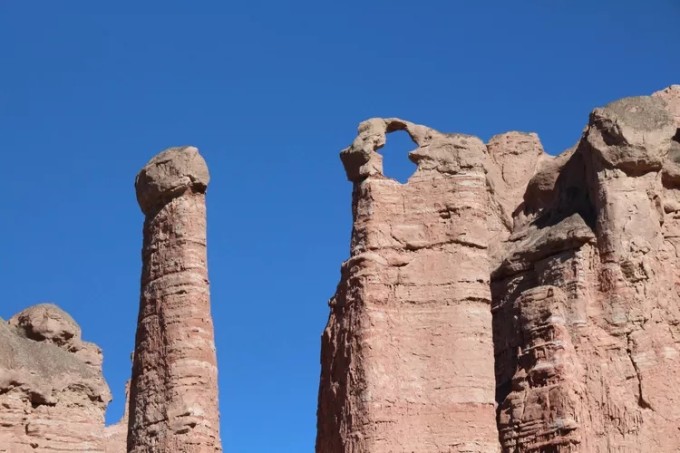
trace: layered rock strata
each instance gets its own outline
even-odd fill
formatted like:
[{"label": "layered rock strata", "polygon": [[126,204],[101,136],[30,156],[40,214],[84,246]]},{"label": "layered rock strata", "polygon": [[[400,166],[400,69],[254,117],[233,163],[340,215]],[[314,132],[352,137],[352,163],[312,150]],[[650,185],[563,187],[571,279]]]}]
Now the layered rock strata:
[{"label": "layered rock strata", "polygon": [[[354,183],[352,207],[354,221],[350,258],[342,265],[342,277],[335,296],[329,302],[331,313],[322,341],[322,370],[319,397],[317,453],[353,452],[497,452],[498,438],[495,421],[493,355],[491,323],[486,202],[485,145],[475,137],[458,134],[445,134],[397,119],[375,119],[362,123],[356,141],[340,154],[349,179]],[[386,132],[405,129],[418,146],[409,156],[418,165],[415,174],[403,185],[382,175],[382,156],[376,151],[384,145]]]},{"label": "layered rock strata", "polygon": [[137,199],[145,216],[140,306],[130,394],[128,453],[221,452],[219,425],[216,359],[206,257],[206,217],[205,194],[209,179],[207,166],[195,147],[169,148],[155,157],[139,173],[136,180]]},{"label": "layered rock strata", "polygon": [[[494,137],[486,145],[473,137],[441,133],[403,121],[375,119],[362,123],[355,143],[340,154],[350,180],[354,182],[351,257],[342,267],[340,285],[330,302],[331,314],[322,338],[322,370],[319,396],[317,452],[407,452],[493,451],[516,452],[676,452],[680,447],[680,374],[680,279],[680,86],[672,86],[651,96],[627,98],[594,110],[582,137],[574,147],[555,157],[545,154],[536,135],[513,132]],[[384,177],[378,150],[385,142],[385,132],[405,128],[419,146],[410,156],[419,168],[405,185]],[[489,363],[495,365],[496,420],[489,421]],[[493,331],[493,353],[489,346]]]},{"label": "layered rock strata", "polygon": [[94,344],[82,341],[80,328],[69,315],[53,304],[41,304],[29,308],[12,317],[8,322],[0,321],[0,452],[16,453],[57,452],[105,452],[104,418],[105,410],[111,398],[109,388],[101,375],[102,355],[100,349]]}]

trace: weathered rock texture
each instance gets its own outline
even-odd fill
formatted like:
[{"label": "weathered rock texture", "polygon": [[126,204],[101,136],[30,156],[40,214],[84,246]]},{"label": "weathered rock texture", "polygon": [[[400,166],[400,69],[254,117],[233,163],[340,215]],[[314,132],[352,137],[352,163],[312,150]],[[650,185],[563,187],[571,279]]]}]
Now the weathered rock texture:
[{"label": "weathered rock texture", "polygon": [[595,110],[578,146],[558,157],[544,159],[529,183],[508,240],[502,246],[505,252],[498,266],[492,268],[492,282],[500,440],[505,451],[671,452],[680,450],[680,377],[677,372],[680,361],[678,253],[680,224],[674,213],[680,209],[675,157],[678,153],[677,86],[654,96],[623,99]]},{"label": "weathered rock texture", "polygon": [[[457,134],[446,134],[396,119],[372,119],[361,124],[358,138],[341,155],[349,179],[354,182],[351,257],[342,267],[342,278],[335,296],[330,301],[331,314],[322,341],[322,371],[319,397],[317,453],[352,452],[436,452],[445,451],[486,452],[498,450],[494,400],[493,348],[491,324],[485,168],[486,147],[478,138]],[[409,155],[419,168],[404,185],[382,175],[382,157],[376,151],[384,145],[386,131],[406,130],[419,147]]]},{"label": "weathered rock texture", "polygon": [[112,396],[101,372],[102,354],[96,345],[82,341],[80,328],[70,316],[53,304],[41,304],[29,308],[12,317],[8,322],[0,321],[0,452],[17,453],[32,452],[104,452],[104,411]]},{"label": "weathered rock texture", "polygon": [[[361,124],[356,141],[340,154],[350,180],[354,182],[351,257],[342,267],[340,285],[330,302],[331,314],[322,339],[322,370],[319,397],[317,452],[441,452],[462,451],[551,452],[680,452],[680,143],[680,86],[674,86],[649,96],[624,99],[594,110],[578,144],[556,157],[544,153],[536,135],[513,132],[494,137],[486,145],[473,137],[441,133],[400,120],[373,119]],[[385,143],[385,132],[405,128],[419,147],[409,155],[419,168],[404,185],[383,176],[380,156],[376,151]],[[495,384],[491,376],[491,365],[495,365]]]},{"label": "weathered rock texture", "polygon": [[128,453],[216,452],[221,450],[219,427],[216,360],[206,260],[206,218],[205,193],[209,180],[207,166],[195,147],[170,148],[155,157],[139,172],[136,181],[137,199],[145,216],[140,308],[130,394]]}]

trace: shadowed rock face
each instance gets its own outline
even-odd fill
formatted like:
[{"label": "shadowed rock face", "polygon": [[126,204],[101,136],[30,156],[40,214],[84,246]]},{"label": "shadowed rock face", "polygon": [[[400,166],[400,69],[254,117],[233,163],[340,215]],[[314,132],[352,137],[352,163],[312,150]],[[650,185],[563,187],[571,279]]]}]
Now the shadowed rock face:
[{"label": "shadowed rock face", "polygon": [[209,180],[207,166],[195,147],[170,148],[155,157],[141,170],[136,180],[137,198],[145,215],[141,296],[130,396],[128,453],[221,452],[219,425],[216,360],[207,271],[205,193]]},{"label": "shadowed rock face", "polygon": [[[548,452],[677,452],[680,440],[680,279],[680,86],[674,86],[647,97],[626,98],[594,110],[579,143],[556,158],[545,154],[535,134],[509,133],[492,138],[487,145],[473,137],[441,133],[397,119],[372,119],[361,124],[355,143],[340,154],[353,189],[353,227],[350,259],[342,265],[340,285],[330,303],[331,314],[322,338],[322,369],[319,396],[317,452],[460,451]],[[419,147],[409,155],[419,168],[404,186],[383,176],[379,148],[385,144],[385,132],[405,128]],[[496,414],[488,416],[493,408],[489,385],[495,387]],[[489,377],[491,363],[495,368],[495,386]]]},{"label": "shadowed rock face", "polygon": [[8,322],[0,320],[0,420],[0,451],[9,453],[77,451],[104,452],[104,411],[111,398],[108,386],[102,376],[101,368],[102,358],[101,352],[96,345],[81,341],[80,328],[70,316],[53,304],[41,304],[29,308],[12,317]]}]

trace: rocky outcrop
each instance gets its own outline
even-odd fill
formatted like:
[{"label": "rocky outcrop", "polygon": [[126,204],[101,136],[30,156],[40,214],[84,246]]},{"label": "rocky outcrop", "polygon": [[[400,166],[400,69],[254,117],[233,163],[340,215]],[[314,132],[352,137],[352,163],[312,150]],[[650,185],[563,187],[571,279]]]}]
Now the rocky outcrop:
[{"label": "rocky outcrop", "polygon": [[130,393],[128,453],[185,452],[197,453],[221,451],[218,405],[216,360],[206,257],[206,218],[205,195],[209,179],[207,166],[195,147],[169,148],[155,157],[139,173],[136,180],[137,199],[145,215],[140,307]]},{"label": "rocky outcrop", "polygon": [[[490,452],[498,449],[495,415],[489,278],[488,239],[486,232],[486,181],[484,163],[486,148],[479,139],[459,134],[445,134],[397,119],[375,119],[362,123],[356,141],[340,154],[349,179],[354,183],[352,207],[354,222],[349,260],[343,264],[341,281],[334,297],[329,302],[331,313],[322,341],[322,364],[316,449],[319,453],[352,452]],[[383,176],[381,155],[376,151],[385,144],[385,133],[405,129],[418,146],[409,156],[419,167],[404,185]]]},{"label": "rocky outcrop", "polygon": [[[317,453],[444,452],[677,452],[680,445],[680,219],[680,85],[647,96],[623,99],[594,110],[578,144],[556,157],[545,154],[536,134],[512,132],[493,137],[488,143],[464,134],[446,134],[399,119],[374,119],[361,123],[356,141],[340,155],[353,188],[353,227],[349,259],[341,266],[341,277],[323,336],[316,447]],[[83,341],[76,321],[53,304],[36,305],[0,323],[0,452],[200,453],[221,451],[217,394],[217,373],[206,261],[205,194],[209,179],[207,167],[195,147],[172,148],[153,158],[136,177],[137,198],[145,216],[140,309],[128,409],[120,423],[104,428],[104,411],[111,397],[101,372],[102,354],[97,346]],[[384,176],[379,150],[394,130],[406,130],[417,146],[409,155],[418,168],[405,185]]]},{"label": "rocky outcrop", "polygon": [[104,452],[104,411],[112,396],[101,372],[102,354],[96,345],[82,341],[80,328],[69,315],[53,304],[41,304],[29,308],[12,317],[8,322],[0,320],[0,434],[0,452],[17,453],[32,452]]},{"label": "rocky outcrop", "polygon": [[[353,227],[350,259],[342,265],[341,281],[330,303],[331,315],[322,339],[322,370],[319,396],[317,452],[397,451],[612,452],[674,452],[680,444],[680,376],[676,371],[680,362],[680,90],[677,85],[648,96],[624,99],[594,110],[578,144],[556,157],[545,154],[536,135],[513,132],[496,136],[486,145],[474,137],[441,133],[400,120],[373,119],[361,124],[357,140],[340,155],[353,184]],[[379,148],[385,144],[385,132],[405,128],[419,147],[409,155],[419,168],[404,185],[383,176]],[[494,363],[496,419],[491,424],[485,408],[491,407],[486,363]],[[493,353],[488,345],[492,331]]]},{"label": "rocky outcrop", "polygon": [[[577,147],[538,168],[526,191],[522,213],[517,213],[511,237],[503,246],[506,258],[492,273],[497,378],[501,442],[505,451],[541,451],[548,444],[555,451],[610,452],[617,451],[675,452],[680,444],[680,414],[676,407],[680,381],[673,371],[679,364],[677,266],[674,219],[667,214],[676,196],[672,178],[663,178],[673,168],[672,154],[677,128],[669,104],[657,96],[624,99],[595,110]],[[537,367],[552,377],[545,383],[531,378]],[[545,312],[540,325],[525,314]],[[553,302],[535,294],[544,293],[550,284]],[[552,308],[547,312],[541,305],[548,303]]]}]

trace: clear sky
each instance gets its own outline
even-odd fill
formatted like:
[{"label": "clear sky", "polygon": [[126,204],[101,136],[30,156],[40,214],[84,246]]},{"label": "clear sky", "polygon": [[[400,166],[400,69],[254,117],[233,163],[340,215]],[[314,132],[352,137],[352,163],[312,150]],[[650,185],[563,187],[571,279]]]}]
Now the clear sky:
[{"label": "clear sky", "polygon": [[[559,153],[577,140],[591,109],[623,96],[648,94],[680,80],[680,4],[679,0],[373,1],[277,1],[127,2],[43,1],[0,0],[0,131],[4,192],[0,200],[0,280],[3,290],[0,314],[4,319],[34,303],[53,300],[81,324],[85,339],[99,344],[105,353],[104,371],[115,398],[106,417],[110,423],[122,415],[124,382],[129,378],[138,304],[142,215],[135,201],[133,182],[137,171],[156,153],[170,146],[192,144],[200,148],[210,167],[213,179],[208,192],[209,261],[220,373],[222,433],[226,452],[309,452],[313,450],[321,333],[328,317],[327,301],[336,288],[341,260],[347,259],[351,226],[350,185],[346,180],[337,153],[354,139],[357,123],[372,116],[398,116],[445,131],[475,134],[484,139],[508,130],[537,131],[549,153]],[[407,161],[408,142],[397,134],[385,148],[387,173],[403,179],[414,167]]]}]

